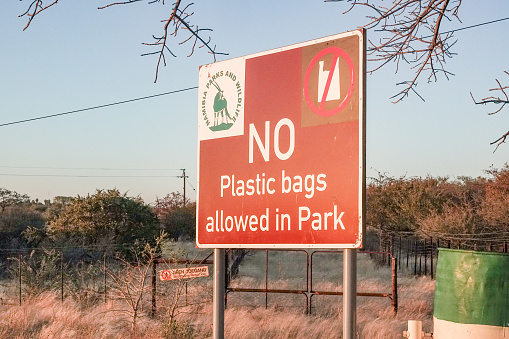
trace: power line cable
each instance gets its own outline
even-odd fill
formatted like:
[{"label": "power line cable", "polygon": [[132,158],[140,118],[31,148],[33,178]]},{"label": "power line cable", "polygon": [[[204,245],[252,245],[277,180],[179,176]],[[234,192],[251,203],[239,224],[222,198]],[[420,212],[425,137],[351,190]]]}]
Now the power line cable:
[{"label": "power line cable", "polygon": [[188,178],[187,176],[186,179],[186,180],[193,190],[194,191],[196,191],[195,187],[193,185]]},{"label": "power line cable", "polygon": [[102,108],[123,104],[153,98],[166,95],[178,93],[186,91],[193,90],[198,88],[198,85],[193,87],[185,88],[158,94],[143,97],[132,99],[125,100],[112,103],[95,106],[90,107],[71,111],[38,117],[16,121],[0,124],[0,127],[29,122],[50,118],[71,114]]},{"label": "power line cable", "polygon": [[4,173],[0,173],[0,176],[23,177],[57,177],[80,178],[181,178],[181,176],[173,176],[155,175],[151,176],[145,175],[71,175],[49,174],[24,174]]},{"label": "power line cable", "polygon": [[[509,20],[509,17],[505,17],[505,18],[498,19],[491,21],[477,24],[460,28],[451,30],[449,31],[443,32],[440,34],[444,34],[456,32],[464,30],[481,26],[495,23],[506,20]],[[431,37],[430,35],[429,37]]]},{"label": "power line cable", "polygon": [[170,171],[179,171],[182,169],[166,169],[162,168],[160,169],[138,168],[89,168],[67,167],[54,167],[32,166],[1,166],[0,164],[0,168],[21,169],[45,169],[68,170],[93,170],[116,171]]},{"label": "power line cable", "polygon": [[[470,26],[462,27],[443,32],[439,32],[439,34],[445,34],[452,33],[460,31],[478,27],[486,25],[500,22],[505,20],[509,20],[509,17],[504,17],[506,18],[502,18],[490,21],[472,25]],[[418,40],[427,39],[433,37],[433,35],[430,35],[426,36],[419,37]],[[378,32],[383,32],[386,30],[380,29],[374,31]],[[388,47],[395,46],[398,44],[393,44],[386,46]],[[369,50],[373,50],[376,48],[372,47],[374,48],[369,48]]]}]

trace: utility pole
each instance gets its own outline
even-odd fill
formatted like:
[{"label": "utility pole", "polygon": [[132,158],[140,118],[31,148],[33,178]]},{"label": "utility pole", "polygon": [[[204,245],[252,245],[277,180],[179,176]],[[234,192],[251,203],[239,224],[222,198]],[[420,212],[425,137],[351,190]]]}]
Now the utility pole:
[{"label": "utility pole", "polygon": [[186,203],[186,178],[188,178],[185,173],[185,169],[181,169],[182,171],[182,176],[179,176],[179,178],[183,178],[183,207],[185,207]]}]

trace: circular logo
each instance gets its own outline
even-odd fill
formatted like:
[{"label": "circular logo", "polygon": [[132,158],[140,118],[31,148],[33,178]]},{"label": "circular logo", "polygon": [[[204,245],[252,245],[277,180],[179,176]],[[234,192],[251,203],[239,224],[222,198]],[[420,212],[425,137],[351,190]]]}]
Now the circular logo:
[{"label": "circular logo", "polygon": [[202,116],[208,128],[214,132],[228,130],[235,124],[243,106],[243,97],[244,91],[241,83],[233,72],[226,70],[221,70],[210,76],[209,77],[201,98],[201,108]]},{"label": "circular logo", "polygon": [[161,270],[160,276],[160,280],[169,280],[171,279],[171,275],[170,271],[166,270],[162,271]]},{"label": "circular logo", "polygon": [[[355,74],[354,65],[351,58],[344,50],[337,47],[328,47],[319,52],[311,61],[306,71],[304,81],[304,93],[306,101],[311,110],[318,115],[326,117],[334,115],[340,112],[348,103],[354,91],[355,85]],[[330,86],[330,83],[334,72],[334,68],[339,57],[342,57],[347,63],[349,70],[350,81],[349,82],[349,87],[346,95],[337,107],[327,110],[324,107]],[[332,59],[332,69],[324,87],[323,97],[317,99],[320,105],[316,106],[311,97],[309,87],[309,81],[311,73],[315,64],[326,54],[333,54]]]}]

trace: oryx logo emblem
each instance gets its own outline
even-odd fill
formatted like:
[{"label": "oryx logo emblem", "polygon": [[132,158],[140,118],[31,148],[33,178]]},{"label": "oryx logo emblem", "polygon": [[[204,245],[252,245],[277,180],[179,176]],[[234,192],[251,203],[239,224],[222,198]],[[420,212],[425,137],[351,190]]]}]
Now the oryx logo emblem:
[{"label": "oryx logo emblem", "polygon": [[208,128],[213,132],[229,130],[235,124],[243,106],[243,85],[237,80],[237,76],[233,73],[229,71],[225,71],[221,70],[210,76],[209,75],[205,90],[202,94],[201,106],[202,116]]},{"label": "oryx logo emblem", "polygon": [[212,80],[212,83],[217,90],[217,93],[214,98],[213,108],[214,112],[214,125],[209,129],[214,130],[224,130],[228,129],[232,126],[236,119],[231,117],[228,111],[228,104],[227,100],[224,96],[224,92],[216,82]]}]

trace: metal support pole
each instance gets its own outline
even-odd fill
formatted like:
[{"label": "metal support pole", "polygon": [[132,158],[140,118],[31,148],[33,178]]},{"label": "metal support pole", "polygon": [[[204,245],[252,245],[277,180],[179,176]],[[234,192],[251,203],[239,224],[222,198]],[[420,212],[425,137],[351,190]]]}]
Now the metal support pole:
[{"label": "metal support pole", "polygon": [[[265,289],[267,292],[268,288],[268,250],[264,250],[266,251],[265,266],[266,264],[265,271]],[[268,294],[269,293],[265,292],[265,307],[267,310],[268,306]]]},{"label": "metal support pole", "polygon": [[225,298],[225,249],[214,249],[214,274],[213,297],[213,339],[224,339],[224,320]]},{"label": "metal support pole", "polygon": [[343,339],[356,339],[356,300],[357,264],[356,256],[357,254],[356,249],[344,249],[343,252]]}]

